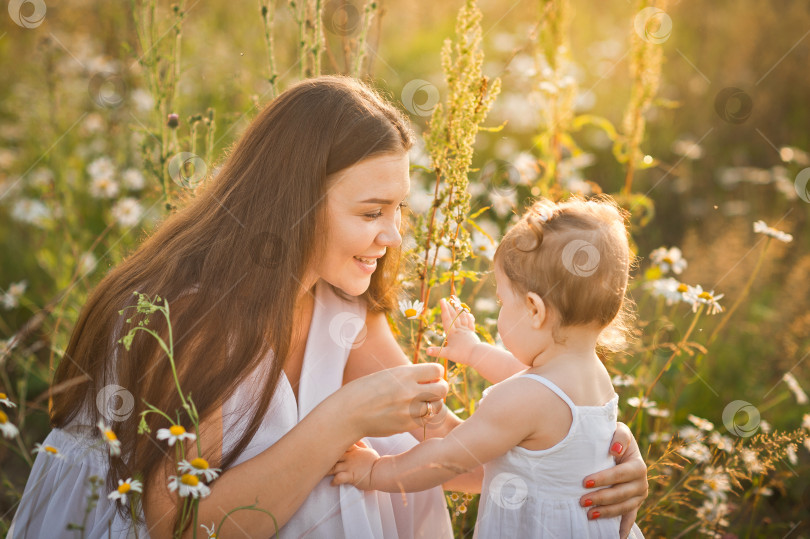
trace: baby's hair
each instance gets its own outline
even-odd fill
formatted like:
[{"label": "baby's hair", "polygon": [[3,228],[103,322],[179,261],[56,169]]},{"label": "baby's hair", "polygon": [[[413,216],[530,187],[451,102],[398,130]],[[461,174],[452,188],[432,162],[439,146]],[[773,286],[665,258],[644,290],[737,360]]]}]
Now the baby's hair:
[{"label": "baby's hair", "polygon": [[[556,203],[546,199],[537,200],[505,235],[495,253],[495,262],[509,280],[515,292],[521,295],[531,292],[537,293],[558,316],[557,327],[595,324],[602,328],[625,330],[630,315],[625,295],[633,257],[629,248],[627,228],[627,212],[622,209],[607,194],[588,199],[573,197],[564,202]],[[599,344],[607,344],[603,337]]]}]

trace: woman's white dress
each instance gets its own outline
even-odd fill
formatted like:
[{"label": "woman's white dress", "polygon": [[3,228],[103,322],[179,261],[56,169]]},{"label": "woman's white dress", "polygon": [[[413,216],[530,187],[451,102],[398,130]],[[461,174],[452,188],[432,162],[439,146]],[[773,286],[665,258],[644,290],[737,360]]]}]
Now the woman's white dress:
[{"label": "woman's white dress", "polygon": [[[313,490],[295,514],[279,531],[280,538],[349,538],[353,539],[452,538],[453,534],[443,490],[439,487],[416,493],[398,494],[361,491],[350,485],[330,486],[331,476],[326,476]],[[259,430],[233,466],[252,458],[271,446],[290,430],[323,400],[341,387],[346,360],[358,335],[364,330],[365,307],[360,301],[340,298],[330,286],[321,281],[317,284],[314,310],[302,365],[297,402],[287,377],[282,374],[271,404]],[[99,439],[91,436],[93,426],[53,429],[43,443],[60,449],[61,459],[38,453],[8,537],[81,537],[79,532],[66,530],[68,523],[82,523],[90,489],[88,478],[94,474],[105,479],[107,466]],[[273,359],[269,358],[252,373],[223,406],[223,447],[225,451],[234,446],[248,419],[245,412],[255,400],[259,387],[255,383]],[[85,537],[89,539],[134,536],[129,522],[119,517],[113,502],[107,499],[106,487],[102,486],[97,506],[89,513],[85,523]],[[365,438],[366,442],[381,454],[396,454],[406,451],[418,443],[408,432],[385,438]],[[140,528],[139,537],[148,537],[148,529]]]}]

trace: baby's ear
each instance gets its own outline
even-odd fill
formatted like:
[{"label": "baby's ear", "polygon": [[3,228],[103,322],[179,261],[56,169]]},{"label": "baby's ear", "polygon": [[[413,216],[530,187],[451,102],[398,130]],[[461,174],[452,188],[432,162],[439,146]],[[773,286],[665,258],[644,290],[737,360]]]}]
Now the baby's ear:
[{"label": "baby's ear", "polygon": [[533,292],[528,292],[526,296],[526,305],[529,312],[532,327],[536,329],[540,329],[547,318],[547,309],[544,302],[540,296]]}]

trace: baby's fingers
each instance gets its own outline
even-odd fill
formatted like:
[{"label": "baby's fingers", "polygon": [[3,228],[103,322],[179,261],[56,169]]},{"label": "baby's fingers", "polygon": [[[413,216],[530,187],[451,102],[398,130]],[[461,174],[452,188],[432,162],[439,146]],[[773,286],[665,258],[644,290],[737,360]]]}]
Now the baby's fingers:
[{"label": "baby's fingers", "polygon": [[337,486],[341,484],[351,483],[352,475],[350,472],[344,472],[336,473],[331,483],[332,486]]}]

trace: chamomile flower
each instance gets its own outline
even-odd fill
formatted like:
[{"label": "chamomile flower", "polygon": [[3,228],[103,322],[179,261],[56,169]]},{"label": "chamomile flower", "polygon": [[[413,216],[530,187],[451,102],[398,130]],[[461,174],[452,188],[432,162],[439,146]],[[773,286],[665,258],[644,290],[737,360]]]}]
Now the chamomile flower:
[{"label": "chamomile flower", "polygon": [[786,383],[793,394],[798,404],[806,404],[808,401],[808,396],[800,385],[795,377],[792,373],[788,372],[783,375],[783,381]]},{"label": "chamomile flower", "polygon": [[173,446],[176,441],[181,441],[185,439],[192,441],[196,440],[196,435],[192,433],[187,432],[183,426],[179,425],[172,425],[171,427],[159,429],[157,433],[157,440],[167,440],[168,446]]},{"label": "chamomile flower", "polygon": [[44,445],[40,443],[36,443],[34,446],[33,453],[43,453],[51,457],[56,458],[65,458],[59,451],[56,447],[49,445]]},{"label": "chamomile flower", "polygon": [[219,475],[220,469],[216,468],[210,468],[208,462],[204,459],[198,457],[190,461],[182,460],[178,465],[179,472],[187,473],[204,478],[208,482],[215,480]]},{"label": "chamomile flower", "polygon": [[119,456],[121,452],[121,443],[114,432],[100,420],[97,425],[97,427],[109,448],[111,456]]},{"label": "chamomile flower", "polygon": [[650,255],[651,261],[661,269],[662,273],[667,273],[671,271],[676,274],[681,274],[687,266],[687,262],[682,256],[681,250],[677,247],[668,248],[662,247],[654,250]]},{"label": "chamomile flower", "polygon": [[107,496],[111,500],[118,500],[123,504],[127,504],[127,495],[132,492],[142,493],[142,484],[140,481],[129,478],[125,480],[118,480],[118,488]]},{"label": "chamomile flower", "polygon": [[7,290],[0,297],[0,303],[2,303],[5,309],[11,310],[17,307],[20,299],[23,295],[27,287],[27,281],[24,280],[19,282],[10,284]]},{"label": "chamomile flower", "polygon": [[215,527],[215,523],[212,522],[212,524],[210,528],[203,524],[199,525],[202,527],[206,530],[208,539],[216,538],[217,536]]},{"label": "chamomile flower", "polygon": [[458,297],[454,295],[451,295],[448,300],[451,306],[456,310],[466,310],[467,312],[471,312],[470,308],[464,303],[460,301]]},{"label": "chamomile flower", "polygon": [[640,397],[631,397],[627,399],[627,405],[638,408],[651,408],[656,406],[658,404],[654,401],[645,399],[644,397],[638,398]]},{"label": "chamomile flower", "polygon": [[658,297],[665,297],[667,305],[672,305],[684,300],[682,288],[686,290],[686,285],[684,285],[674,278],[670,277],[655,280],[645,283],[645,288],[649,289],[652,295]]},{"label": "chamomile flower", "polygon": [[689,414],[687,419],[700,429],[706,431],[712,431],[714,428],[714,424],[707,420],[699,417],[692,414]]},{"label": "chamomile flower", "polygon": [[702,487],[703,492],[706,493],[708,498],[721,501],[727,498],[727,492],[732,491],[731,483],[728,475],[723,472],[721,468],[709,466],[705,468]]},{"label": "chamomile flower", "polygon": [[760,220],[753,224],[754,232],[756,233],[760,233],[786,243],[790,242],[794,239],[792,235],[768,226],[764,221]]},{"label": "chamomile flower", "polygon": [[9,400],[8,396],[4,393],[0,393],[0,403],[10,408],[14,407],[17,405],[16,404]]},{"label": "chamomile flower", "polygon": [[718,302],[718,300],[725,296],[722,294],[715,295],[713,290],[710,292],[704,291],[700,285],[696,285],[695,287],[690,287],[684,294],[686,300],[692,304],[693,312],[696,312],[698,308],[702,303],[708,306],[707,312],[709,315],[724,311]]},{"label": "chamomile flower", "polygon": [[404,316],[409,319],[413,320],[418,318],[421,314],[424,308],[424,303],[418,300],[414,300],[410,302],[406,300],[401,300],[399,304],[400,309]]},{"label": "chamomile flower", "polygon": [[179,477],[170,475],[168,488],[172,491],[179,490],[179,495],[182,497],[204,498],[210,494],[210,488],[200,481],[197,476],[190,474],[184,474]]},{"label": "chamomile flower", "polygon": [[765,468],[760,461],[757,452],[751,449],[745,448],[740,451],[741,458],[751,474],[760,474],[765,472]]},{"label": "chamomile flower", "polygon": [[707,462],[712,458],[711,450],[703,444],[699,442],[693,442],[677,450],[679,454],[691,460],[697,462]]},{"label": "chamomile flower", "polygon": [[9,422],[7,415],[0,409],[0,430],[5,438],[11,439],[17,436],[19,432],[16,426]]},{"label": "chamomile flower", "polygon": [[114,198],[118,195],[120,188],[118,183],[114,180],[112,176],[100,176],[92,179],[89,189],[90,194],[95,198],[101,199],[104,198]]},{"label": "chamomile flower", "polygon": [[115,203],[111,211],[112,216],[121,227],[131,227],[136,225],[144,212],[143,208],[136,198],[129,197],[125,197]]}]

